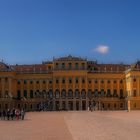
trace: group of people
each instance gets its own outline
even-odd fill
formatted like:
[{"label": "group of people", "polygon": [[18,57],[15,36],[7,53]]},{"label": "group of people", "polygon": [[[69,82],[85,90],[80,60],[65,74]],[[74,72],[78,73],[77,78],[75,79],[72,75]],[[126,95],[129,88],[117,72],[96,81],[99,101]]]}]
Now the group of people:
[{"label": "group of people", "polygon": [[17,109],[13,108],[13,109],[2,110],[2,112],[0,109],[0,119],[3,120],[20,120],[18,119],[24,120],[25,112],[25,110],[23,109]]}]

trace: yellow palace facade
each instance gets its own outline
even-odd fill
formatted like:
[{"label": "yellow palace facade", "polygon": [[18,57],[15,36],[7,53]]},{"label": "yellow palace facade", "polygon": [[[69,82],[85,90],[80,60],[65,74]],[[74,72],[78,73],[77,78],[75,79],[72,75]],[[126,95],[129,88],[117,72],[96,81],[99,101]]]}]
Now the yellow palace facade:
[{"label": "yellow palace facade", "polygon": [[14,108],[24,108],[29,111],[33,111],[39,109],[40,104],[45,104],[46,110],[87,110],[89,106],[96,105],[97,109],[108,110],[118,110],[131,109],[133,110],[140,109],[140,64],[138,61],[135,65],[115,64],[99,64],[95,61],[90,61],[84,58],[74,57],[69,55],[65,57],[55,58],[51,61],[42,62],[42,64],[22,65],[7,65],[2,62],[0,64],[0,109]]}]

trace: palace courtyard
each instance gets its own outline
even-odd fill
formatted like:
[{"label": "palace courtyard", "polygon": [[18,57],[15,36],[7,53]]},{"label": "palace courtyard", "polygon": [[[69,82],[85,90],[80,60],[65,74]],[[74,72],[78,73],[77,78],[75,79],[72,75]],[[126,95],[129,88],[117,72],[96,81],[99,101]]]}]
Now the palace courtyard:
[{"label": "palace courtyard", "polygon": [[24,121],[20,120],[8,121],[1,120],[0,123],[0,140],[133,140],[139,140],[140,138],[140,111],[133,111],[129,112],[125,111],[95,111],[91,112],[85,111],[66,111],[62,112],[32,112],[26,113],[25,119]]}]

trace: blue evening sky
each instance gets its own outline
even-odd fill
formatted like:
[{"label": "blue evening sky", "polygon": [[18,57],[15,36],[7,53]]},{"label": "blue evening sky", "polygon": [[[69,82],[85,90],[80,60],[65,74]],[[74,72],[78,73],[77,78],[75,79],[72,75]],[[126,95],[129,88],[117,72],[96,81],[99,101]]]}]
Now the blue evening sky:
[{"label": "blue evening sky", "polygon": [[[42,60],[49,60],[53,58],[54,55],[56,57],[69,55],[69,54],[82,57],[86,57],[91,60],[95,59],[102,63],[118,63],[122,62],[127,63],[132,63],[139,59],[140,59],[140,0],[0,0],[0,58],[3,59],[7,63],[13,64],[20,63],[41,63]],[[104,53],[96,50],[100,46],[104,46],[108,49]]]}]

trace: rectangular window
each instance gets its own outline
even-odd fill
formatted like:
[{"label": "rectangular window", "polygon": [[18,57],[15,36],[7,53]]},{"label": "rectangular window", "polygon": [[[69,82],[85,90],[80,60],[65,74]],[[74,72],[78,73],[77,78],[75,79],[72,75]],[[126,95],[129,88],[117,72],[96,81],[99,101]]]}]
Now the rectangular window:
[{"label": "rectangular window", "polygon": [[88,83],[91,84],[91,80],[89,80]]},{"label": "rectangular window", "polygon": [[78,63],[75,63],[75,69],[79,69]]},{"label": "rectangular window", "polygon": [[82,70],[86,69],[85,68],[85,64],[83,62],[82,64]]},{"label": "rectangular window", "polygon": [[62,83],[65,84],[65,79],[62,79]]},{"label": "rectangular window", "polygon": [[28,81],[24,80],[24,84],[27,84],[27,82]]},{"label": "rectangular window", "polygon": [[17,97],[18,99],[21,98],[21,93],[19,89],[17,92]]},{"label": "rectangular window", "polygon": [[60,83],[59,82],[59,79],[56,79],[56,84]]},{"label": "rectangular window", "polygon": [[33,98],[33,90],[30,90],[30,98]]},{"label": "rectangular window", "polygon": [[120,103],[120,108],[123,108],[123,103]]},{"label": "rectangular window", "polygon": [[78,82],[78,78],[77,77],[75,81],[76,83],[77,85],[79,81]]},{"label": "rectangular window", "polygon": [[85,82],[85,79],[82,79],[82,84],[86,83]]},{"label": "rectangular window", "polygon": [[72,83],[72,79],[70,77],[69,82],[70,85]]},{"label": "rectangular window", "polygon": [[136,97],[137,95],[137,91],[135,89],[133,92],[133,97]]},{"label": "rectangular window", "polygon": [[57,62],[56,64],[56,69],[58,69],[58,65],[59,66]]},{"label": "rectangular window", "polygon": [[24,97],[27,98],[27,90],[24,90]]},{"label": "rectangular window", "polygon": [[62,69],[65,69],[65,63],[62,63]]},{"label": "rectangular window", "polygon": [[69,63],[69,69],[72,69],[72,65],[73,64]]}]

